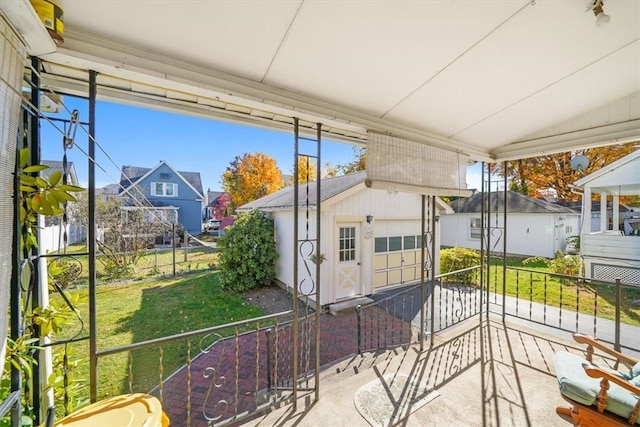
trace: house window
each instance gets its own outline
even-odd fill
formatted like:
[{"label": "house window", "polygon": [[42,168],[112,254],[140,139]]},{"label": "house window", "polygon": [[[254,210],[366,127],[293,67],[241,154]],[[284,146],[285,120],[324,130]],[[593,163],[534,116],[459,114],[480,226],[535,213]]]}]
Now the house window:
[{"label": "house window", "polygon": [[178,195],[178,191],[177,184],[173,183],[155,182],[151,182],[151,195],[156,196],[175,197]]},{"label": "house window", "polygon": [[481,223],[481,219],[479,218],[470,218],[470,238],[473,239],[480,239],[482,235]]},{"label": "house window", "polygon": [[342,262],[350,261],[354,261],[356,257],[356,231],[355,227],[340,227],[339,232],[339,261]]},{"label": "house window", "polygon": [[160,179],[162,179],[166,180],[171,179],[171,175],[168,173],[161,173],[160,175]]}]

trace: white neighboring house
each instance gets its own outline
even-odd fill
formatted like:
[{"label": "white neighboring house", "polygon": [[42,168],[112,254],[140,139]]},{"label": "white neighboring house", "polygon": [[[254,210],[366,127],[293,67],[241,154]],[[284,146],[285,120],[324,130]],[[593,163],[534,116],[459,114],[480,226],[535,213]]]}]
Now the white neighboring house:
[{"label": "white neighboring house", "polygon": [[[620,196],[640,196],[640,149],[582,178],[574,183],[574,187],[583,190],[583,208],[584,222],[581,233],[580,250],[585,262],[585,276],[594,279],[613,281],[618,277],[625,283],[640,285],[640,212],[633,212],[623,218],[620,211]],[[601,197],[600,227],[592,227],[592,197],[597,195]],[[607,205],[611,199],[612,213],[608,216]],[[597,232],[590,231],[597,228]]]},{"label": "white neighboring house", "polygon": [[[508,191],[507,196],[507,245],[506,252],[513,255],[553,257],[557,251],[566,251],[566,238],[579,234],[580,215],[572,209],[539,199]],[[469,248],[479,250],[481,241],[481,203],[482,193],[477,193],[471,197],[458,199],[450,203],[450,207],[454,210],[456,214],[443,216],[440,220],[442,233],[441,244],[444,246]],[[504,228],[504,192],[491,192],[490,208],[491,214],[490,227]],[[503,252],[502,230],[496,230],[491,232],[490,241],[492,251]]]},{"label": "white neighboring house", "polygon": [[[417,194],[375,189],[365,187],[366,173],[359,173],[324,179],[321,183],[321,252],[327,256],[321,266],[320,304],[324,305],[367,295],[420,280],[422,195]],[[274,221],[278,254],[277,278],[289,288],[293,288],[294,220],[294,188],[290,186],[241,207],[237,211],[256,209],[267,212]],[[299,187],[299,239],[315,239],[316,203],[316,182],[307,185],[302,183]],[[315,266],[308,258],[310,251],[315,252],[310,244],[304,244],[298,254],[300,291],[309,292],[305,287],[311,283],[309,273],[315,278]],[[440,199],[436,198],[436,215],[451,212],[450,208]],[[439,232],[436,225],[436,251],[434,263],[437,275],[439,268]],[[307,199],[310,208],[307,221]]]}]

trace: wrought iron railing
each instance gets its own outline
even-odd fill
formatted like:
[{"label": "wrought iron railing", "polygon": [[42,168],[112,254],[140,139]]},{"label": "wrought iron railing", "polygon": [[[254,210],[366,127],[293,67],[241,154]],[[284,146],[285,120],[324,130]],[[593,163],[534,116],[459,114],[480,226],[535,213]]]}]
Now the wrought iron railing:
[{"label": "wrought iron railing", "polygon": [[[436,281],[425,284],[424,301],[420,299],[420,284],[394,290],[374,302],[356,308],[358,319],[358,352],[379,350],[409,344],[420,343],[420,332],[424,331],[425,338],[479,314],[484,310],[492,313],[526,320],[549,328],[547,333],[559,330],[571,333],[578,332],[592,335],[620,350],[640,353],[640,330],[636,325],[640,324],[640,287],[622,283],[619,279],[614,282],[591,279],[524,268],[506,267],[506,275],[500,268],[492,268],[485,278],[487,285],[480,287],[480,266],[436,276]],[[424,310],[425,325],[420,325],[420,310]]]},{"label": "wrought iron railing", "polygon": [[[110,378],[125,388],[119,392],[149,392],[159,398],[173,425],[194,426],[223,425],[251,417],[266,407],[291,398],[294,381],[292,374],[292,341],[293,323],[291,317],[294,311],[290,310],[280,313],[137,343],[98,352],[98,368],[110,364],[124,365],[124,370],[120,369],[120,378]],[[311,389],[312,376],[307,375],[312,369],[313,354],[312,347],[313,316],[305,316],[298,321],[300,338],[298,378],[298,398]],[[168,348],[179,347],[180,358],[167,360]],[[104,397],[105,391],[98,389],[99,397]]]},{"label": "wrought iron railing", "polygon": [[[356,307],[359,352],[386,349],[404,345],[419,343],[425,338],[474,316],[480,312],[480,296],[479,275],[480,267],[478,266],[436,276],[435,281],[390,290],[373,296],[374,302]],[[421,325],[421,319],[425,319],[425,323]]]},{"label": "wrought iron railing", "polygon": [[639,328],[633,325],[640,324],[640,287],[623,283],[618,279],[612,282],[514,267],[507,267],[507,281],[504,298],[502,277],[498,275],[490,286],[489,301],[489,310],[509,316],[524,319],[557,330],[585,333],[611,344],[618,349],[623,349],[640,352]]}]

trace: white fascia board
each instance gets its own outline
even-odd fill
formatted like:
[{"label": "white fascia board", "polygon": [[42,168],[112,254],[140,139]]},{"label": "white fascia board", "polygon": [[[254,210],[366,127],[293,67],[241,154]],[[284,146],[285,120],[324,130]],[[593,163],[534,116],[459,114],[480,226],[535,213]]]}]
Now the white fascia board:
[{"label": "white fascia board", "polygon": [[131,182],[130,177],[126,177],[131,183],[120,195],[119,193],[119,196],[123,196],[128,193],[135,187],[153,172],[159,168],[164,162],[162,160],[159,164],[149,170],[149,171],[134,182]]},{"label": "white fascia board", "polygon": [[517,142],[491,152],[495,158],[494,162],[499,162],[559,153],[570,151],[577,149],[582,149],[627,143],[640,139],[640,119],[633,119],[628,121],[600,126],[567,133]]},{"label": "white fascia board", "polygon": [[24,41],[29,55],[34,56],[38,56],[51,53],[56,51],[56,46],[44,25],[31,5],[29,0],[2,0],[0,3],[0,9],[8,19],[9,23],[16,29]]},{"label": "white fascia board", "polygon": [[613,162],[590,174],[574,182],[573,186],[578,187],[583,187],[588,183],[625,165],[628,163],[633,161],[640,157],[640,149],[634,152]]},{"label": "white fascia board", "polygon": [[65,44],[70,48],[60,48],[57,52],[43,57],[44,60],[83,70],[90,70],[128,80],[139,82],[190,94],[195,94],[230,103],[314,122],[318,122],[337,128],[365,134],[369,130],[390,134],[448,150],[467,154],[476,160],[491,161],[491,156],[486,150],[439,135],[397,123],[341,106],[232,75],[208,68],[185,64],[169,57],[112,43],[89,34],[81,34],[69,32]]}]

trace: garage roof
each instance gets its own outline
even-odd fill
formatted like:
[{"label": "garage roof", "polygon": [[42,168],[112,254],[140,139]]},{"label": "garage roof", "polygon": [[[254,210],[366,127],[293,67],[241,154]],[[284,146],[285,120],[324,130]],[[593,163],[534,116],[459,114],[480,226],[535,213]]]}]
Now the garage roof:
[{"label": "garage roof", "polygon": [[366,131],[381,132],[468,154],[475,160],[519,158],[591,146],[630,141],[640,137],[640,1],[606,0],[603,8],[612,20],[606,27],[597,27],[591,0],[483,1],[323,1],[319,0],[261,1],[105,1],[64,1],[65,44],[57,46],[47,45],[26,22],[33,13],[27,0],[4,0],[0,7],[28,41],[31,50],[45,61],[46,84],[52,88],[86,94],[86,70],[98,71],[99,98],[280,129],[291,129],[292,116],[298,117],[310,132],[318,121],[329,138],[366,144]]}]

